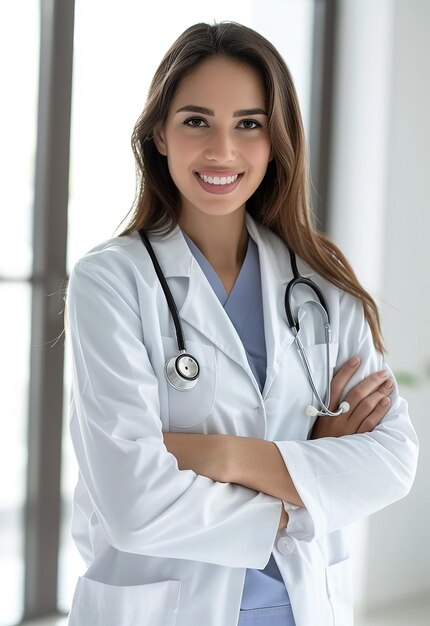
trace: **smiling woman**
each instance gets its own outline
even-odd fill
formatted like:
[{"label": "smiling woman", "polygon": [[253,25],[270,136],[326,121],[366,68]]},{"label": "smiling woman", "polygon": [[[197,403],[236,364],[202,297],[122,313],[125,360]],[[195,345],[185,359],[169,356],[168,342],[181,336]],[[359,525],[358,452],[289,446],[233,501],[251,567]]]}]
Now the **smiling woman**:
[{"label": "smiling woman", "polygon": [[[69,625],[120,626],[227,626],[310,626],[351,626],[353,613],[349,554],[342,528],[406,495],[414,479],[418,444],[405,405],[384,361],[377,309],[339,249],[315,228],[308,203],[307,166],[303,125],[292,77],[279,52],[260,34],[238,23],[200,24],[188,28],[169,49],[155,73],[144,110],[136,125],[132,139],[139,175],[135,212],[124,233],[97,246],[76,263],[71,274],[67,301],[73,370],[70,428],[80,472],[74,503],[73,536],[89,568],[77,583]],[[326,345],[319,342],[322,329],[312,314],[327,301]],[[294,326],[287,324],[284,305],[286,286],[296,281],[300,271],[300,284],[288,301]],[[321,395],[325,398],[312,413],[305,408]],[[308,286],[321,298],[309,301]],[[335,419],[326,419],[325,401]]]},{"label": "smiling woman", "polygon": [[[264,11],[276,11],[280,19],[263,24],[264,16],[252,0],[218,0],[215,6],[193,0],[169,4],[169,20],[165,19],[165,3],[153,3],[150,12],[151,23],[163,27],[152,29],[142,38],[141,25],[148,21],[148,5],[140,0],[128,0],[126,8],[119,10],[117,3],[107,3],[102,0],[76,0],[73,78],[73,123],[71,129],[71,139],[67,258],[69,274],[75,261],[100,241],[110,238],[130,205],[135,188],[133,155],[130,149],[130,132],[141,109],[155,69],[171,42],[192,22],[230,19],[241,21],[250,26],[264,29],[266,36],[278,42],[282,53],[288,58],[294,73],[305,121],[309,126],[312,77],[311,53],[313,48],[312,36],[314,25],[313,0],[299,3],[294,0],[287,0],[280,5],[277,0],[270,0]],[[69,521],[77,470],[75,457],[69,436],[66,404],[64,408],[64,427],[62,449],[63,528],[59,566],[58,602],[62,611],[69,611],[77,577],[83,570],[84,564],[69,536]],[[31,220],[19,226],[22,233]],[[65,398],[70,392],[66,378]],[[94,46],[94,35],[97,31],[97,46]],[[25,42],[31,47],[31,38],[27,37]],[[17,197],[16,187],[10,201]],[[7,30],[8,19],[1,26]],[[104,27],[99,29],[102,14]],[[4,255],[11,260],[17,255]],[[13,216],[15,225],[20,216]],[[113,39],[119,43],[112,47]],[[6,46],[7,37],[1,41]],[[96,152],[101,158],[94,159]],[[20,259],[29,257],[23,254]]]}]

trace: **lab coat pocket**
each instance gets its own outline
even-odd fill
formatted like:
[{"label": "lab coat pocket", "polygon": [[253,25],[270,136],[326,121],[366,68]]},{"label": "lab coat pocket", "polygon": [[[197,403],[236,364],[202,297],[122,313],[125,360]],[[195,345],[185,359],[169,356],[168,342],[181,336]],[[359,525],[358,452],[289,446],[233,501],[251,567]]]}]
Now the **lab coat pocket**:
[{"label": "lab coat pocket", "polygon": [[[322,370],[326,373],[327,359],[327,347],[326,343],[318,343],[320,344],[304,345],[305,351],[311,367],[312,371]],[[329,344],[330,370],[333,370],[336,363],[339,346],[339,344],[333,342]]]},{"label": "lab coat pocket", "polygon": [[[215,400],[217,377],[215,347],[193,341],[186,341],[186,351],[197,360],[200,368],[199,378],[195,387],[187,391],[178,391],[166,380],[168,399],[170,425],[179,428],[190,428],[204,421],[211,412]],[[177,340],[169,337],[162,337],[165,361],[178,354]]]},{"label": "lab coat pocket", "polygon": [[166,580],[147,584],[131,586],[114,586],[98,582],[82,576],[78,580],[69,617],[69,626],[175,626],[179,604],[181,580]]},{"label": "lab coat pocket", "polygon": [[332,607],[334,618],[334,622],[335,626],[353,626],[352,579],[350,557],[326,567],[327,586],[329,598]]},{"label": "lab coat pocket", "polygon": [[[323,400],[326,398],[327,388],[327,346],[326,342],[321,344],[305,345],[304,347],[314,382],[315,386]],[[329,343],[329,357],[330,361],[329,374],[329,380],[331,381],[333,373],[333,369],[336,363],[337,356],[339,345],[338,343]],[[312,404],[319,406],[316,396],[312,393]]]}]

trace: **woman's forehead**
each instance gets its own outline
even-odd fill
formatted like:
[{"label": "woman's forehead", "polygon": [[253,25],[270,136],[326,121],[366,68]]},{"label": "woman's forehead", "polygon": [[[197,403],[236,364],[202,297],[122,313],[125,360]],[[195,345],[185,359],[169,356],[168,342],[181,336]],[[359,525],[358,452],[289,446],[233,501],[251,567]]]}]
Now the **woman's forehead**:
[{"label": "woman's forehead", "polygon": [[213,111],[216,116],[220,110],[230,109],[234,112],[243,109],[265,108],[265,90],[263,81],[258,71],[250,65],[233,59],[221,57],[212,57],[203,61],[180,81],[171,103],[176,107],[180,108],[191,104],[206,108]]}]

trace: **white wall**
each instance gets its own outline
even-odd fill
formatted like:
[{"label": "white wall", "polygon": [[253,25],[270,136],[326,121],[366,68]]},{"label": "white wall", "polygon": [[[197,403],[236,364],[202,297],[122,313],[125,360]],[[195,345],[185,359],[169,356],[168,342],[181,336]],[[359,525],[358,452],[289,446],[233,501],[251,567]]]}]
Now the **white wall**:
[{"label": "white wall", "polygon": [[429,56],[430,1],[426,0],[342,0],[340,4],[334,146],[329,228],[331,235],[351,260],[361,280],[376,298],[381,307],[383,330],[389,351],[388,360],[394,371],[408,373],[416,383],[416,387],[402,385],[402,392],[409,400],[412,419],[420,438],[421,450],[417,478],[411,494],[405,499],[372,516],[368,521],[350,529],[356,540],[354,553],[357,605],[365,609],[403,602],[404,598],[430,592],[429,497],[429,426],[424,404],[429,397],[430,341],[430,290],[427,233],[430,225],[429,206],[426,186],[430,161],[427,149],[430,143],[430,133],[427,119],[430,108]]},{"label": "white wall", "polygon": [[374,290],[378,288],[381,281],[382,263],[382,242],[384,238],[384,212],[385,180],[390,84],[392,0],[360,0],[342,0],[338,5],[338,34],[335,75],[337,81],[334,108],[334,150],[332,166],[329,231],[334,239],[346,253],[366,287]]},{"label": "white wall", "polygon": [[396,371],[406,373],[416,379],[415,387],[401,386],[410,404],[410,413],[420,440],[420,457],[416,482],[408,498],[373,517],[369,530],[369,576],[367,580],[367,596],[372,604],[393,599],[400,600],[407,594],[425,594],[430,592],[430,542],[428,538],[430,523],[430,435],[428,402],[430,395],[430,329],[429,230],[430,226],[429,179],[429,164],[430,128],[428,122],[430,107],[430,41],[429,37],[430,17],[430,2],[426,0],[395,0],[392,40],[392,70],[385,207],[385,245],[383,257],[382,315],[390,363]]}]

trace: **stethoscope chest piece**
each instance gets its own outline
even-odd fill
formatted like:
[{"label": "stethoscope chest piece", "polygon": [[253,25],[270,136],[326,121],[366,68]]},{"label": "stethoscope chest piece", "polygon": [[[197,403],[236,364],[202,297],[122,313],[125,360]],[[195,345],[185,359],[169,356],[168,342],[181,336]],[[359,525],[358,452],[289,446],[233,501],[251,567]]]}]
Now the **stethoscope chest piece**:
[{"label": "stethoscope chest piece", "polygon": [[169,383],[178,391],[188,391],[194,388],[198,382],[199,372],[199,365],[196,359],[186,352],[181,352],[180,354],[169,359],[166,364],[166,376]]}]

